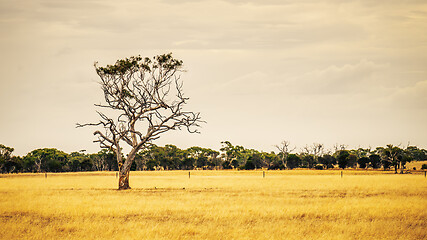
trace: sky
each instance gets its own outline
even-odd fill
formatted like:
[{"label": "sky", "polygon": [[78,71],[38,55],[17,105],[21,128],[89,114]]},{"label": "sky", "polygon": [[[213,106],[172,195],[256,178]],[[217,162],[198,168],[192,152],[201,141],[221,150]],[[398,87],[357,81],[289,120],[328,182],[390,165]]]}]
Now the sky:
[{"label": "sky", "polygon": [[66,152],[84,150],[95,152],[100,150],[93,135],[94,128],[76,128],[76,123],[98,122],[95,104],[103,102],[103,96],[93,64],[96,60],[101,65],[113,64],[117,59],[138,55],[151,57],[160,54],[172,52],[174,57],[183,60],[185,71],[182,75],[185,95],[191,99],[184,109],[200,112],[206,123],[201,126],[201,134],[190,134],[184,131],[167,132],[154,143],[160,145],[173,144],[181,148],[200,146],[219,150],[222,141],[228,140],[233,144],[264,151],[273,151],[276,145],[285,139],[298,149],[319,142],[331,149],[335,144],[345,144],[350,148],[383,146],[390,144],[405,146],[409,144],[427,149],[427,2],[414,0],[400,1],[395,0],[383,1],[359,0],[355,1],[321,0],[282,1],[272,0],[247,1],[243,0],[171,0],[155,1],[123,0],[119,1],[103,0],[22,0],[18,1],[0,0],[0,144],[15,148],[15,155],[24,155],[37,148],[57,148]]}]

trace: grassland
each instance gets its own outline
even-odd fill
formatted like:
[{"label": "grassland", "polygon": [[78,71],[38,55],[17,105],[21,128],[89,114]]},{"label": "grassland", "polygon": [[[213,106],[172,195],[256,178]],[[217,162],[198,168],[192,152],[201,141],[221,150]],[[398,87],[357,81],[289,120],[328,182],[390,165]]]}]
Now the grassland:
[{"label": "grassland", "polygon": [[42,174],[0,175],[0,239],[20,239],[24,238],[43,239],[218,239],[427,239],[427,180],[423,174],[412,174],[396,175],[389,172],[357,171],[344,171],[344,176],[340,178],[340,171],[314,171],[293,170],[289,171],[268,171],[264,179],[261,171],[191,171],[191,178],[184,171],[158,172],[131,172],[131,190],[117,192],[117,180],[113,172],[48,174],[47,178]]},{"label": "grassland", "polygon": [[418,170],[421,170],[421,168],[423,164],[427,164],[427,161],[413,161],[408,163],[407,162],[406,167],[407,169],[411,169],[411,171],[414,167]]}]

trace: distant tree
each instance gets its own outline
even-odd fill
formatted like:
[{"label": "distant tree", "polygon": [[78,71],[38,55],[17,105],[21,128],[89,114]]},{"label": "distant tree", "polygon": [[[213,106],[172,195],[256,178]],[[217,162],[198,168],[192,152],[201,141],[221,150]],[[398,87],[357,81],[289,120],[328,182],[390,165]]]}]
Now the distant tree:
[{"label": "distant tree", "polygon": [[[262,168],[263,166],[263,154],[255,150],[254,150],[249,153],[249,156],[246,162],[251,161],[253,166],[254,166],[254,169]],[[244,168],[248,169],[246,167]],[[244,165],[246,166],[246,164]]]},{"label": "distant tree", "polygon": [[194,167],[196,164],[196,159],[191,156],[189,156],[187,155],[182,161],[182,169],[185,170],[190,170],[194,169]]},{"label": "distant tree", "polygon": [[[190,159],[193,164],[191,168],[191,169],[198,168],[202,168],[206,167],[208,163],[208,159],[206,150],[200,147],[194,146],[195,147],[191,147],[186,150],[186,156]],[[191,161],[187,161],[188,164]]]},{"label": "distant tree", "polygon": [[184,156],[183,155],[183,151],[174,145],[166,145],[164,148],[165,155],[165,159],[164,164],[161,165],[167,170],[170,169],[181,169],[181,162]]},{"label": "distant tree", "polygon": [[153,144],[151,145],[150,145],[147,151],[147,156],[148,154],[149,159],[147,162],[147,169],[152,170],[159,170],[166,162],[166,154],[163,147],[157,146]]},{"label": "distant tree", "polygon": [[206,152],[208,159],[208,165],[209,165],[211,169],[218,169],[221,164],[221,160],[218,156],[221,154],[219,152],[208,148],[208,149],[203,150]]},{"label": "distant tree", "polygon": [[265,167],[269,169],[272,169],[272,167],[274,164],[274,163],[278,161],[278,156],[273,152],[268,153],[264,152],[263,152],[264,166]]},{"label": "distant tree", "polygon": [[147,148],[143,149],[139,152],[137,154],[135,158],[137,169],[148,170],[155,170],[158,165],[159,167],[160,161],[157,160],[156,154],[159,150],[158,146],[154,144],[152,144]]},{"label": "distant tree", "polygon": [[339,150],[337,153],[337,160],[339,167],[343,169],[347,167],[348,165],[349,158],[350,154],[349,151],[345,150]]},{"label": "distant tree", "polygon": [[64,169],[62,169],[62,165],[61,162],[53,159],[47,162],[47,168],[49,172],[60,172]]},{"label": "distant tree", "polygon": [[399,165],[400,173],[403,173],[403,169],[407,168],[406,167],[406,163],[413,161],[417,155],[416,153],[415,155],[409,145],[406,149],[402,149],[402,150],[399,157],[398,156],[398,161]]},{"label": "distant tree", "polygon": [[12,157],[9,162],[10,166],[11,167],[7,167],[7,171],[10,173],[18,173],[23,171],[24,170],[24,166],[23,159],[19,156],[12,156]]},{"label": "distant tree", "polygon": [[291,169],[297,168],[301,166],[301,159],[298,155],[294,154],[290,154],[287,159],[287,166],[290,170]]},{"label": "distant tree", "polygon": [[357,160],[357,161],[359,165],[359,167],[364,169],[365,168],[367,167],[370,161],[371,160],[367,157],[362,157]]},{"label": "distant tree", "polygon": [[414,146],[408,146],[405,151],[414,161],[423,161],[427,160],[427,151],[424,149],[419,149],[418,147]]},{"label": "distant tree", "polygon": [[322,164],[327,168],[333,168],[336,163],[336,161],[335,157],[332,156],[328,154],[321,156],[318,158],[318,162],[321,164]]},{"label": "distant tree", "polygon": [[344,144],[336,144],[332,147],[334,148],[334,152],[336,153],[340,151],[341,150],[346,150],[348,145]]},{"label": "distant tree", "polygon": [[90,158],[88,157],[84,157],[80,164],[80,166],[82,171],[89,171],[93,170],[94,165]]},{"label": "distant tree", "polygon": [[302,161],[302,167],[307,168],[312,168],[314,167],[316,163],[315,160],[314,155],[310,154],[305,154],[304,156],[303,154]]},{"label": "distant tree", "polygon": [[38,149],[34,150],[29,153],[24,157],[24,161],[31,163],[33,170],[37,172],[57,172],[66,171],[63,168],[70,164],[68,162],[69,155],[64,152],[54,148],[44,148],[42,149]]},{"label": "distant tree", "polygon": [[256,167],[253,160],[252,159],[248,159],[245,164],[243,168],[246,170],[252,170],[256,168]]},{"label": "distant tree", "polygon": [[[196,146],[183,150],[173,145],[167,145],[163,147],[152,144],[138,152],[131,166],[131,170],[176,170],[207,169],[228,169],[233,168],[250,170],[262,168],[273,169],[285,169],[281,157],[282,152],[277,155],[273,152],[267,153],[252,149],[247,149],[241,146],[234,146],[229,142],[223,142],[222,153],[211,149]],[[113,152],[105,149],[93,154],[85,154],[82,150],[68,154],[59,150],[51,148],[37,149],[22,157],[12,155],[14,149],[0,144],[0,173],[32,172],[97,171],[118,171],[117,158]],[[422,152],[426,150],[412,146],[402,149],[398,146],[388,145],[384,147],[378,147],[374,150],[366,149],[338,150],[333,155],[327,154],[319,154],[316,162],[312,147],[304,148],[301,154],[288,154],[285,161],[288,169],[293,169],[298,167],[319,169],[332,168],[338,163],[341,168],[354,167],[356,163],[362,168],[369,168],[380,169],[383,164],[385,170],[394,165],[396,173],[399,168],[401,173],[406,167],[406,163],[414,160],[417,155],[422,159]],[[127,159],[122,154],[122,159]]]},{"label": "distant tree", "polygon": [[236,168],[240,165],[242,164],[244,165],[246,161],[245,154],[245,148],[241,146],[234,146],[228,141],[223,141],[225,142],[221,142],[224,146],[219,150],[224,153],[225,158],[225,162],[223,164],[223,168],[228,169],[232,168]]},{"label": "distant tree", "polygon": [[231,164],[232,168],[236,168],[235,169],[239,167],[240,165],[239,161],[237,159],[233,159],[231,162]]},{"label": "distant tree", "polygon": [[318,162],[318,158],[322,156],[323,156],[324,152],[325,148],[324,150],[324,145],[319,143],[313,143],[312,148],[311,146],[314,159],[315,164],[316,163]]},{"label": "distant tree", "polygon": [[226,162],[225,160],[222,164],[222,168],[225,169],[232,169],[233,166],[231,165],[231,161],[226,160]]},{"label": "distant tree", "polygon": [[98,171],[103,170],[101,169],[103,168],[98,165],[102,163],[99,163],[100,159],[98,155],[97,154],[87,155],[82,152],[73,152],[69,154],[69,155],[67,167],[64,167],[63,170],[68,171],[87,171],[96,170]]},{"label": "distant tree", "polygon": [[[98,111],[101,120],[97,123],[91,124],[78,124],[77,127],[90,126],[102,126],[105,131],[95,131],[94,135],[98,136],[98,141],[101,147],[115,152],[119,168],[119,189],[129,189],[129,173],[136,155],[141,149],[148,147],[152,141],[158,139],[160,135],[170,130],[185,128],[191,133],[198,132],[193,127],[198,127],[201,121],[199,113],[184,111],[183,107],[187,102],[188,98],[184,97],[179,74],[182,70],[182,61],[173,58],[171,53],[156,56],[151,59],[138,56],[116,61],[115,65],[108,65],[104,67],[99,67],[95,64],[96,71],[101,80],[101,85],[105,98],[105,104],[95,104],[99,107],[109,109],[110,116]],[[126,159],[123,159],[121,143],[123,142],[131,147]]]},{"label": "distant tree", "polygon": [[356,168],[357,166],[357,162],[358,158],[357,158],[356,154],[351,153],[348,157],[347,160],[347,167]]},{"label": "distant tree", "polygon": [[8,173],[10,170],[11,164],[10,162],[12,158],[12,153],[14,150],[14,148],[8,147],[2,144],[0,144],[0,170],[3,174],[4,172]]},{"label": "distant tree", "polygon": [[206,169],[210,168],[211,169],[215,168],[221,164],[218,158],[219,152],[211,149],[194,146],[189,148],[185,150],[185,159],[182,160],[185,161],[185,165],[189,165],[191,161],[193,163],[192,168],[201,168]]},{"label": "distant tree", "polygon": [[21,157],[12,155],[14,148],[8,147],[2,144],[0,144],[0,172],[3,173],[13,173],[22,172],[24,167],[24,163]]},{"label": "distant tree", "polygon": [[296,149],[296,147],[291,148],[290,145],[290,141],[283,140],[279,145],[275,145],[275,146],[279,151],[279,155],[278,155],[281,161],[284,168],[287,168],[287,164],[286,161],[288,157],[288,155]]},{"label": "distant tree", "polygon": [[140,171],[147,170],[147,163],[148,159],[147,155],[144,154],[144,151],[141,151],[137,153],[134,160],[136,170]]},{"label": "distant tree", "polygon": [[369,156],[370,165],[373,169],[377,169],[381,167],[381,159],[380,155],[376,154],[372,154],[370,155]]},{"label": "distant tree", "polygon": [[385,169],[391,167],[389,166],[394,166],[395,172],[396,174],[399,167],[400,170],[401,168],[401,174],[403,171],[403,167],[407,160],[407,159],[403,157],[403,151],[400,147],[389,144],[386,148],[382,148],[381,154],[382,154],[383,161],[383,165]]}]

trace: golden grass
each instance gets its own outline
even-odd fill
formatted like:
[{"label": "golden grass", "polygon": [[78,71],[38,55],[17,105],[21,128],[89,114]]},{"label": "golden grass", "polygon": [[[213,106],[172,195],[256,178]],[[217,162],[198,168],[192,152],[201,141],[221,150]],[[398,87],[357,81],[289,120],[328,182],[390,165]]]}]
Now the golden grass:
[{"label": "golden grass", "polygon": [[394,175],[389,172],[367,171],[344,171],[344,177],[340,178],[340,171],[315,171],[293,170],[289,171],[266,171],[266,178],[262,178],[262,171],[192,171],[190,180],[186,171],[155,172],[132,172],[130,182],[133,189],[125,191],[117,191],[117,180],[114,172],[49,174],[46,179],[43,174],[5,175],[0,176],[0,238],[7,239],[31,238],[36,239],[224,239],[427,239],[427,179],[421,174]]}]

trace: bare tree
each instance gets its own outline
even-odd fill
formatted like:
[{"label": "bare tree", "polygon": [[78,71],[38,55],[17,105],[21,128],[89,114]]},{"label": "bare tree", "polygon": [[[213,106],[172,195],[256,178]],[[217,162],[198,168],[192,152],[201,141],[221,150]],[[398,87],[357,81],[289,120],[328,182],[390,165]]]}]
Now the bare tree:
[{"label": "bare tree", "polygon": [[324,152],[324,145],[319,143],[313,143],[312,150],[313,154],[315,158],[315,161],[317,161],[320,156],[323,156]]},{"label": "bare tree", "polygon": [[313,148],[310,146],[306,145],[305,147],[301,148],[301,152],[305,155],[309,155],[313,153],[312,152]]},{"label": "bare tree", "polygon": [[348,146],[349,145],[344,144],[340,144],[340,146],[337,142],[333,147],[335,152],[342,150],[346,150]]},{"label": "bare tree", "polygon": [[287,165],[285,161],[290,153],[296,149],[296,147],[295,147],[291,149],[290,145],[290,141],[283,140],[279,145],[275,145],[275,146],[279,151],[281,153],[281,157],[280,158],[284,167],[285,167],[286,169]]},{"label": "bare tree", "polygon": [[105,171],[106,169],[106,162],[104,158],[104,156],[101,156],[97,154],[94,154],[90,156],[95,167],[96,171]]},{"label": "bare tree", "polygon": [[[199,127],[200,119],[200,113],[184,111],[183,107],[187,102],[188,98],[184,97],[180,75],[182,71],[182,61],[173,58],[171,53],[156,56],[151,59],[138,56],[119,60],[113,65],[109,65],[100,68],[95,62],[95,69],[101,80],[100,82],[105,98],[105,104],[94,104],[100,108],[107,109],[108,115],[97,110],[101,120],[97,123],[77,124],[77,127],[90,126],[103,126],[103,131],[99,130],[94,133],[99,139],[93,142],[98,142],[102,148],[110,149],[116,154],[119,170],[119,189],[129,189],[129,171],[138,151],[146,147],[154,140],[158,139],[163,132],[185,128],[191,133],[199,132],[194,127]],[[131,149],[126,158],[123,158],[121,143],[129,145]]]}]

